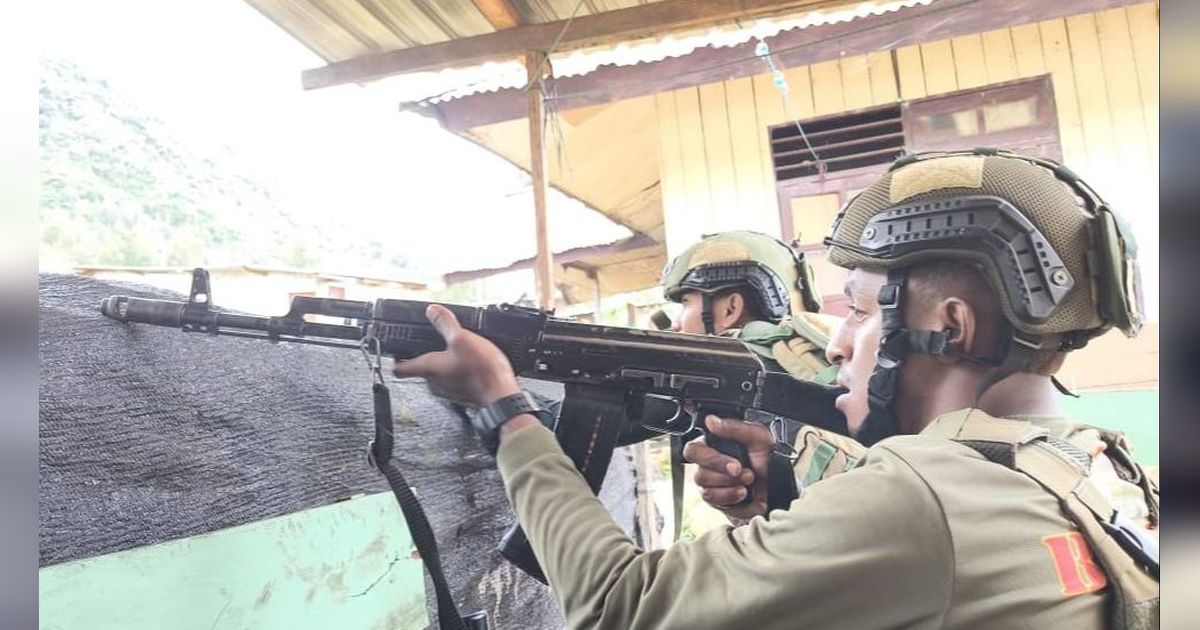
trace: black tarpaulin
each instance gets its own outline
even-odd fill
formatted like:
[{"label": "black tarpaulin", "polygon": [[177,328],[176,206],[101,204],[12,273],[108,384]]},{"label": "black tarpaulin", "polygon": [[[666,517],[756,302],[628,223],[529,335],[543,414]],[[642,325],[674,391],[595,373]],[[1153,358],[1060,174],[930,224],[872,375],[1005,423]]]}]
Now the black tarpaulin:
[{"label": "black tarpaulin", "polygon": [[[363,356],[357,351],[192,334],[160,327],[122,324],[103,317],[97,308],[102,299],[114,294],[179,299],[184,296],[136,285],[73,276],[43,274],[40,289],[40,562],[43,566],[200,534],[329,504],[358,494],[388,492],[385,480],[366,464],[366,446],[371,434],[370,378]],[[513,518],[494,464],[456,412],[417,382],[391,382],[396,423],[398,465],[420,495],[438,539],[448,579],[466,610],[489,606],[495,627],[561,627],[562,620],[547,589],[505,563],[493,550]],[[631,457],[619,448],[601,496],[628,532],[633,530],[635,492]],[[526,385],[544,395],[562,395],[557,385],[531,382]],[[220,286],[214,286],[215,300],[220,305]]]}]

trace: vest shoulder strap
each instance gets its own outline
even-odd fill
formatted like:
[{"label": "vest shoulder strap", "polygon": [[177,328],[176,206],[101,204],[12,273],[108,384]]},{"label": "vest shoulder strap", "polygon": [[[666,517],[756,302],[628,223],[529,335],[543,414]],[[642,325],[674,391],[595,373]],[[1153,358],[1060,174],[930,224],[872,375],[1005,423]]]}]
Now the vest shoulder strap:
[{"label": "vest shoulder strap", "polygon": [[1011,469],[1015,468],[1015,458],[1018,447],[1048,436],[1048,431],[1025,420],[995,418],[977,409],[965,409],[940,417],[937,422],[925,429],[922,433],[952,440],[963,444],[978,452],[988,460]]},{"label": "vest shoulder strap", "polygon": [[1115,470],[1120,478],[1140,487],[1144,493],[1149,511],[1149,521],[1156,528],[1159,524],[1159,508],[1160,496],[1158,483],[1134,459],[1132,455],[1132,447],[1123,432],[1103,429],[1098,429],[1101,441],[1105,443],[1105,453],[1113,464]]},{"label": "vest shoulder strap", "polygon": [[[1089,477],[1091,458],[1083,451],[1068,441],[1051,436],[1044,430],[1027,421],[993,418],[977,410],[965,410],[939,419],[927,432],[956,441],[975,450],[989,460],[1026,475],[1058,499],[1065,515],[1078,527],[1114,586],[1111,590],[1113,601],[1108,614],[1110,626],[1117,628],[1149,628],[1158,626],[1159,597],[1157,541],[1117,513]],[[1157,486],[1153,496],[1147,491],[1147,503],[1153,503],[1157,515]],[[1148,479],[1137,465],[1129,459],[1136,474]],[[1121,452],[1128,455],[1126,442]]]}]

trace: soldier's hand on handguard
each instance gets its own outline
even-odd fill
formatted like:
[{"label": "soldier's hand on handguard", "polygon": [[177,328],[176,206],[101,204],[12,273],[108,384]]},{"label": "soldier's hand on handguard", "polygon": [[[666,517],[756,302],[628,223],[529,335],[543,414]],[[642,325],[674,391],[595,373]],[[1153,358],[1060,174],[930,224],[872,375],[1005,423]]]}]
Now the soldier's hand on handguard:
[{"label": "soldier's hand on handguard", "polygon": [[427,380],[431,389],[443,397],[481,407],[507,396],[521,392],[509,360],[495,345],[483,337],[470,331],[463,329],[452,312],[443,306],[434,304],[427,307],[426,316],[448,345],[446,350],[422,355],[406,361],[396,361],[392,372],[398,377],[421,377]]},{"label": "soldier's hand on handguard", "polygon": [[[705,420],[708,430],[718,436],[739,442],[746,447],[753,470],[745,470],[736,458],[725,455],[706,444],[702,436],[684,446],[683,456],[698,467],[693,479],[701,489],[701,498],[712,507],[725,511],[730,516],[744,520],[767,513],[767,468],[774,444],[770,431],[764,426],[739,420],[724,420],[710,415]],[[754,499],[742,505],[737,505],[745,499],[747,488],[752,488]]]}]

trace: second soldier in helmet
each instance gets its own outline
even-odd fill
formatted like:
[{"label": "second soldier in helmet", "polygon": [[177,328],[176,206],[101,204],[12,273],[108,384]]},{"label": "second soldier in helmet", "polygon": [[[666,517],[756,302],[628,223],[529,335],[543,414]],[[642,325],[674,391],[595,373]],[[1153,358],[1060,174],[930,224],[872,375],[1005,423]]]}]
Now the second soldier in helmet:
[{"label": "second soldier in helmet", "polygon": [[[707,236],[681,253],[666,266],[662,280],[665,298],[683,306],[671,329],[683,332],[738,337],[757,353],[769,367],[800,379],[833,385],[837,370],[825,357],[825,350],[838,319],[818,313],[820,297],[813,274],[803,255],[775,238],[754,231],[730,231]],[[793,448],[792,461],[797,493],[808,485],[844,471],[855,464],[865,449],[852,439],[805,426],[798,417],[781,439]],[[698,442],[689,445],[684,454],[697,464],[716,457],[717,453]],[[695,480],[704,489],[701,494],[713,507],[723,508],[722,502],[710,500],[714,492],[707,474],[701,467]],[[786,500],[776,503],[775,507],[785,507]]]}]

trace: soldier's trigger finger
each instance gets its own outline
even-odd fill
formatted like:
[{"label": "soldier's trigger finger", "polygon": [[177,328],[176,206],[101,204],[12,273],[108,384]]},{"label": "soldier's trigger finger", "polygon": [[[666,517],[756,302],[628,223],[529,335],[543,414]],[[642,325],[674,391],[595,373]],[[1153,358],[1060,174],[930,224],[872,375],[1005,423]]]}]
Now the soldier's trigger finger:
[{"label": "soldier's trigger finger", "polygon": [[745,486],[751,484],[754,479],[754,475],[752,471],[748,470],[743,470],[739,476],[730,475],[723,472],[718,472],[702,468],[698,468],[693,476],[693,480],[696,485],[702,488],[716,488],[739,487]]},{"label": "soldier's trigger finger", "polygon": [[706,420],[706,425],[711,432],[721,437],[733,440],[741,443],[751,450],[771,450],[773,446],[773,441],[770,431],[765,427],[759,424],[733,419],[721,419],[710,415]]}]

